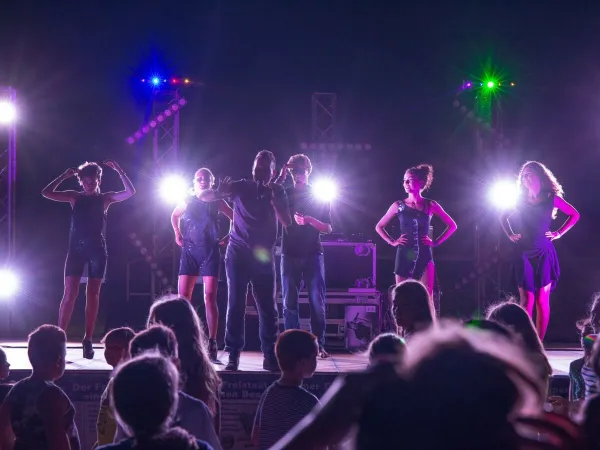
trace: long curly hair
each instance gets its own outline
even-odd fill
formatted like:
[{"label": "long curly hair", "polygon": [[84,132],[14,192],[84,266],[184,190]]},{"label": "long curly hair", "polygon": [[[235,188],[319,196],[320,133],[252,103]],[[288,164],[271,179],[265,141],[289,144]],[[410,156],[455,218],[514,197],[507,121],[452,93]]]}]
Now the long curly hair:
[{"label": "long curly hair", "polygon": [[181,362],[182,390],[186,393],[205,402],[213,414],[217,414],[221,381],[208,357],[206,338],[198,317],[188,300],[176,297],[160,299],[151,306],[148,321],[148,326],[159,323],[169,328],[174,332],[178,342],[178,355]]},{"label": "long curly hair", "polygon": [[[517,180],[517,184],[522,193],[525,194],[525,188],[522,183],[522,176],[525,169],[528,168],[534,172],[539,177],[542,192],[562,198],[564,197],[564,191],[562,186],[558,181],[554,174],[543,163],[536,161],[527,161],[521,168]],[[556,208],[553,208],[552,218],[556,218],[557,212]]]}]

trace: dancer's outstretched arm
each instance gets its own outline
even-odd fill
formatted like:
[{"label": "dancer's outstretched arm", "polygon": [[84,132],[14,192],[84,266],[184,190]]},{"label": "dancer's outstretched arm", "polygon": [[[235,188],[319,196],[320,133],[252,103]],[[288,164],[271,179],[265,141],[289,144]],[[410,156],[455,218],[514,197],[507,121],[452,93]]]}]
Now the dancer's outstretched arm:
[{"label": "dancer's outstretched arm", "polygon": [[77,196],[78,195],[77,191],[70,190],[64,191],[55,191],[58,187],[63,181],[76,175],[78,171],[76,168],[68,168],[65,172],[55,179],[44,188],[41,193],[45,198],[55,201],[60,202],[68,202],[72,204]]}]

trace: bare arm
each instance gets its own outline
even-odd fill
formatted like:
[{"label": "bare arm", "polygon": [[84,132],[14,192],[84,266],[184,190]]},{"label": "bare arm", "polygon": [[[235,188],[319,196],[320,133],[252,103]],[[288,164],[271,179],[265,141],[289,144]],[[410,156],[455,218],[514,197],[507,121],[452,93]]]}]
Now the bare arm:
[{"label": "bare arm", "polygon": [[439,245],[449,238],[457,229],[457,225],[450,215],[436,202],[432,200],[431,205],[431,210],[432,214],[437,215],[446,225],[446,229],[442,233],[436,240],[434,244],[437,246]]},{"label": "bare arm", "polygon": [[116,171],[124,184],[125,190],[117,192],[108,192],[104,194],[105,206],[109,206],[111,204],[116,202],[120,202],[128,199],[134,195],[136,191],[132,183],[123,170],[116,162],[111,160],[108,160],[103,163],[109,167]]},{"label": "bare arm", "polygon": [[231,221],[233,221],[233,209],[229,206],[225,200],[221,200],[220,204],[219,205],[219,213],[220,213],[224,215]]},{"label": "bare arm", "polygon": [[329,223],[323,222],[311,216],[309,216],[308,218],[307,216],[308,222],[308,224],[312,226],[316,229],[321,233],[326,234],[330,234],[332,231],[332,225]]},{"label": "bare arm", "polygon": [[0,408],[0,450],[12,450],[14,443],[14,439],[15,439],[11,425],[11,416],[10,409],[8,404],[9,403],[5,401]]},{"label": "bare arm", "polygon": [[43,423],[45,433],[48,444],[50,450],[71,450],[69,438],[66,432],[65,416],[65,412],[68,408],[67,401],[57,389],[52,388],[45,391],[40,397],[38,401],[37,408]]},{"label": "bare arm", "polygon": [[67,191],[55,191],[61,183],[67,179],[72,177],[77,173],[77,169],[70,168],[50,183],[42,190],[41,194],[46,198],[54,201],[61,202],[68,202],[73,204],[78,194],[76,191],[69,190]]},{"label": "bare arm", "polygon": [[175,235],[175,239],[178,245],[182,247],[182,237],[179,226],[181,214],[182,216],[185,211],[187,205],[183,204],[175,207],[172,213],[171,218],[171,224]]},{"label": "bare arm", "polygon": [[510,210],[508,211],[502,212],[500,216],[500,223],[503,230],[507,236],[507,237],[511,238],[511,236],[516,236],[511,227],[509,220],[512,215],[517,211],[515,210]]},{"label": "bare arm", "polygon": [[225,177],[220,183],[218,189],[208,189],[201,192],[198,198],[202,201],[207,202],[212,202],[219,201],[223,199],[232,195],[233,189],[233,183],[230,177]]},{"label": "bare arm", "polygon": [[559,237],[561,237],[569,230],[579,221],[580,217],[579,213],[572,205],[562,198],[555,196],[554,199],[554,207],[555,207],[568,216],[566,222],[561,226],[557,232]]},{"label": "bare arm", "polygon": [[398,210],[399,205],[398,202],[394,202],[388,209],[384,216],[380,219],[375,228],[376,231],[383,240],[390,245],[393,245],[393,241],[385,229],[385,228],[389,223],[395,216]]}]

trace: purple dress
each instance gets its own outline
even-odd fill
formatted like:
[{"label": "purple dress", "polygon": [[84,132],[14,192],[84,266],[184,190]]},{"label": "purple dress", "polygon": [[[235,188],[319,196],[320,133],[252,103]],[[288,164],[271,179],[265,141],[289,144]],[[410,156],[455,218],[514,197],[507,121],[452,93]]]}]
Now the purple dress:
[{"label": "purple dress", "polygon": [[518,204],[516,212],[511,219],[514,225],[514,233],[523,235],[517,243],[519,254],[515,261],[514,268],[517,286],[531,292],[535,291],[550,284],[553,291],[560,276],[560,270],[559,263],[555,248],[551,240],[544,235],[550,228],[554,206],[554,196],[549,194],[547,198],[536,204],[523,200]]}]

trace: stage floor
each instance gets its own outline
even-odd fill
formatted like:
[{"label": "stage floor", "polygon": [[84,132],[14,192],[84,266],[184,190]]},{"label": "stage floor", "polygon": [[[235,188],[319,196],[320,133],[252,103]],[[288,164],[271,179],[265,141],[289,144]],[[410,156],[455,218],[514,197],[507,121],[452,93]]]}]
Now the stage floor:
[{"label": "stage floor", "polygon": [[[347,353],[336,353],[325,359],[319,359],[316,374],[332,374],[345,373],[365,369],[368,360],[366,354],[360,353],[351,354]],[[102,346],[94,346],[96,353],[93,360],[83,359],[81,345],[77,343],[68,343],[66,371],[110,371],[111,367],[107,365],[104,359]],[[582,356],[582,351],[567,347],[560,348],[555,347],[546,349],[553,371],[553,376],[563,376],[568,375],[569,365],[572,361]],[[17,371],[31,370],[27,355],[26,342],[0,342],[0,346],[5,349],[12,370]],[[247,372],[265,372],[262,368],[262,354],[258,352],[243,352],[240,362],[240,371]],[[219,358],[223,364],[215,364],[216,370],[222,371],[229,355],[223,351],[219,351]]]}]

